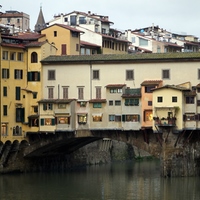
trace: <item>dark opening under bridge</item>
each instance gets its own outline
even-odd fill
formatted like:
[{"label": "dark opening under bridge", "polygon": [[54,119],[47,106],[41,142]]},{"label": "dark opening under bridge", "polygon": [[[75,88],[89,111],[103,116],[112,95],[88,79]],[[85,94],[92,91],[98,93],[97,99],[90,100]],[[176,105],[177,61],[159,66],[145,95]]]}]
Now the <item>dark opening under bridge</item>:
[{"label": "dark opening under bridge", "polygon": [[33,160],[39,162],[47,158],[59,157],[62,159],[71,154],[71,153],[84,146],[95,141],[105,138],[109,138],[113,140],[121,141],[132,145],[149,153],[155,157],[160,158],[161,162],[161,175],[166,177],[175,176],[196,176],[200,174],[200,132],[197,130],[186,130],[176,134],[172,133],[169,129],[164,128],[162,132],[154,133],[152,129],[146,130],[148,129],[137,131],[105,130],[88,130],[68,132],[45,133],[31,134],[27,134],[27,141],[18,142],[17,140],[12,143],[8,141],[4,144],[0,143],[0,158],[1,172],[3,173],[15,171],[30,171],[31,165]]}]

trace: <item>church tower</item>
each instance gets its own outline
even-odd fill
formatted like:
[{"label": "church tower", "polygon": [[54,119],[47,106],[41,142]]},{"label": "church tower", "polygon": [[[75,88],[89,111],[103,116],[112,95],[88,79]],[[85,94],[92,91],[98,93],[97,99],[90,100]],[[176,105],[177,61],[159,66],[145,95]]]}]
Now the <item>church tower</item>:
[{"label": "church tower", "polygon": [[36,25],[35,26],[35,30],[33,31],[40,33],[42,29],[46,28],[47,27],[45,22],[42,10],[42,6],[40,6],[40,10]]}]

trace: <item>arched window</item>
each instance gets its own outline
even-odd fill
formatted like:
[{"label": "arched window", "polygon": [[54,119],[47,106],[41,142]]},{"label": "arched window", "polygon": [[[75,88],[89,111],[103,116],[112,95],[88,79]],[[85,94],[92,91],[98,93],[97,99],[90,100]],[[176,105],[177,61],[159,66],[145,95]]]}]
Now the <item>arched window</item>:
[{"label": "arched window", "polygon": [[31,57],[31,63],[37,63],[38,61],[38,56],[36,52],[32,52]]}]

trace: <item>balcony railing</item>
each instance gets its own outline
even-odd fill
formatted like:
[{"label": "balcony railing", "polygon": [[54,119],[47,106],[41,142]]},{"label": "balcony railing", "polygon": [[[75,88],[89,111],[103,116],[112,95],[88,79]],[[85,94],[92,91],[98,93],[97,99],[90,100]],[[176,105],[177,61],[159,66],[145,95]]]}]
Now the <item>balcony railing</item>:
[{"label": "balcony railing", "polygon": [[172,126],[176,126],[176,118],[174,117],[170,118],[166,118],[168,119],[163,118],[159,119],[160,118],[154,118],[155,124],[156,126],[167,127]]}]

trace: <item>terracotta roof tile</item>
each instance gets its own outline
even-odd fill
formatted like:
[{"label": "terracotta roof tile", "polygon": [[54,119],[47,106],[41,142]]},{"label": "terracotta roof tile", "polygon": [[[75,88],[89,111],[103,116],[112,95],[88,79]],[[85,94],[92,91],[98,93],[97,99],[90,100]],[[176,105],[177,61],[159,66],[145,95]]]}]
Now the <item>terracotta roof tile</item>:
[{"label": "terracotta roof tile", "polygon": [[158,85],[163,82],[162,81],[162,80],[146,80],[142,82],[141,85],[142,86],[154,85]]},{"label": "terracotta roof tile", "polygon": [[122,87],[126,86],[126,84],[109,84],[104,87],[111,88],[124,88]]}]

